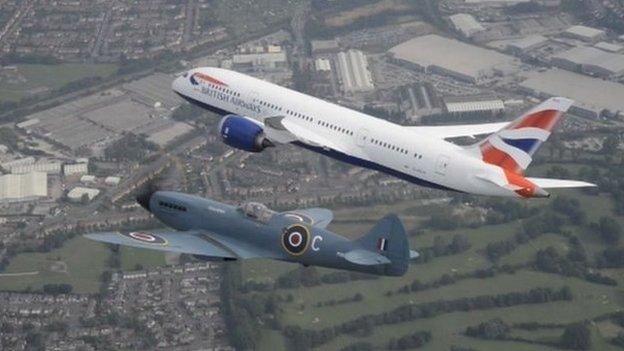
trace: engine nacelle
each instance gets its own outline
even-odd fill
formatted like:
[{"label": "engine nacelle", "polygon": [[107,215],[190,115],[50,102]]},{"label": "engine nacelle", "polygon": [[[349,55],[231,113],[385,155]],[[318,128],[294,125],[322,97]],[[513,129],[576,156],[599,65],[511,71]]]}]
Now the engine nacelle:
[{"label": "engine nacelle", "polygon": [[230,146],[250,152],[259,152],[263,150],[267,147],[273,146],[270,140],[266,138],[262,127],[251,121],[243,117],[236,115],[226,115],[221,121],[219,127],[219,132],[224,143]]}]

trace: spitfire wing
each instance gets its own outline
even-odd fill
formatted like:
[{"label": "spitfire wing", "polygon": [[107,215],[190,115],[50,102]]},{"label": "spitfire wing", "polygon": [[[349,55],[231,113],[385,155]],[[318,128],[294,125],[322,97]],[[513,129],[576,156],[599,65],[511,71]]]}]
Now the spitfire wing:
[{"label": "spitfire wing", "polygon": [[283,216],[292,218],[300,222],[302,222],[321,228],[326,228],[333,219],[333,213],[331,210],[323,208],[310,208],[304,209],[290,211],[282,213]]},{"label": "spitfire wing", "polygon": [[511,122],[500,122],[498,123],[472,124],[465,125],[431,126],[417,126],[405,127],[414,132],[420,133],[425,135],[442,139],[468,136],[472,137],[483,134],[490,134],[498,131],[507,126]]},{"label": "spitfire wing", "polygon": [[212,243],[200,237],[201,232],[195,231],[171,232],[147,232],[141,231],[128,233],[114,232],[108,232],[88,234],[84,236],[89,239],[106,243],[154,250],[174,252],[213,257],[228,258],[239,258],[231,250]]}]

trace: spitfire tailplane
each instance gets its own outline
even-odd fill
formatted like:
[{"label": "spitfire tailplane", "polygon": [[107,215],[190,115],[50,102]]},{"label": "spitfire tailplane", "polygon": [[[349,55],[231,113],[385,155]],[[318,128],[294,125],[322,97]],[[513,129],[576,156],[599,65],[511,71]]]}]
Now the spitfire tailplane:
[{"label": "spitfire tailplane", "polygon": [[[363,255],[357,254],[358,258],[362,256],[367,256],[361,260],[368,260],[373,261],[373,256],[378,256],[378,263],[368,263],[372,264],[387,263],[384,267],[386,275],[401,276],[407,271],[410,258],[418,257],[417,253],[410,251],[405,229],[398,216],[391,214],[381,219],[368,233],[353,242],[369,255]],[[357,262],[360,264],[366,264],[362,262]]]}]

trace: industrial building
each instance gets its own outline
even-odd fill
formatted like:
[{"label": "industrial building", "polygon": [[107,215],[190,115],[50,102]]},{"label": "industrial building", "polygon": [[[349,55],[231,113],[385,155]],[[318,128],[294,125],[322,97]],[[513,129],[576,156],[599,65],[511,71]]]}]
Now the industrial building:
[{"label": "industrial building", "polygon": [[122,178],[114,176],[110,176],[105,178],[105,184],[109,186],[116,186],[120,183],[121,179]]},{"label": "industrial building", "polygon": [[624,47],[624,46],[617,44],[606,42],[603,41],[596,44],[593,46],[604,51],[610,52],[613,53],[619,53],[623,51]]},{"label": "industrial building", "polygon": [[316,71],[320,71],[325,72],[331,71],[331,64],[329,60],[330,59],[323,58],[319,58],[315,60],[315,67]]},{"label": "industrial building", "polygon": [[88,173],[88,164],[84,163],[79,163],[77,164],[67,164],[63,166],[63,171],[64,175],[68,176],[75,175],[84,174]]},{"label": "industrial building", "polygon": [[100,193],[100,189],[81,187],[76,187],[68,192],[67,197],[70,201],[74,202],[78,202],[82,201],[85,196],[89,201],[94,199]]},{"label": "industrial building", "polygon": [[25,174],[9,174],[0,176],[0,202],[8,202],[29,201],[48,196],[48,191],[47,174],[42,172],[33,172]]},{"label": "industrial building", "polygon": [[259,68],[270,69],[282,68],[287,66],[287,56],[285,52],[282,51],[278,52],[271,52],[248,54],[237,54],[232,57],[232,68],[237,69]]},{"label": "industrial building", "polygon": [[30,156],[23,158],[19,159],[15,159],[10,161],[5,162],[1,164],[0,165],[3,169],[9,172],[11,172],[12,168],[22,166],[33,164],[35,163],[35,158],[31,156]]},{"label": "industrial building", "polygon": [[532,35],[516,40],[507,44],[506,50],[512,54],[519,56],[526,55],[528,51],[534,50],[547,44],[549,39],[541,35]]},{"label": "industrial building", "polygon": [[80,178],[80,182],[84,184],[92,184],[96,183],[96,177],[92,175],[84,175]]},{"label": "industrial building", "polygon": [[329,54],[339,52],[340,48],[336,40],[332,39],[333,40],[311,40],[311,51],[313,55]]},{"label": "industrial building", "polygon": [[371,74],[368,68],[368,62],[366,57],[360,50],[350,50],[346,52],[340,52],[337,56],[337,65],[342,83],[343,90],[348,93],[361,92],[369,91],[374,89],[374,86]]},{"label": "industrial building", "polygon": [[482,96],[464,96],[460,97],[445,97],[444,100],[445,110],[450,113],[456,114],[478,112],[486,112],[494,114],[504,111],[505,106],[502,100],[494,97]]},{"label": "industrial building", "polygon": [[484,31],[485,29],[472,15],[464,13],[460,13],[450,16],[449,18],[455,30],[462,34],[466,38],[470,38],[477,33]]},{"label": "industrial building", "polygon": [[423,84],[418,84],[408,85],[404,87],[400,91],[402,110],[406,111],[406,117],[413,121],[418,121],[423,116],[434,114],[442,112],[442,102],[434,88],[431,84],[427,83]]},{"label": "industrial building", "polygon": [[570,112],[583,117],[596,118],[604,114],[613,116],[624,114],[624,85],[563,70],[557,69],[553,69],[543,72],[533,72],[528,74],[527,79],[520,84],[520,87],[527,92],[537,97],[544,98],[555,96],[564,96],[576,100]]},{"label": "industrial building", "polygon": [[624,55],[607,52],[593,47],[584,46],[571,49],[553,56],[551,59],[551,63],[556,66],[569,70],[603,77],[617,76],[624,75]]},{"label": "industrial building", "polygon": [[168,134],[188,132],[168,118],[172,110],[180,104],[181,100],[171,89],[172,75],[157,73],[151,75],[125,84],[121,87],[90,95],[28,116],[26,121],[20,123],[16,126],[28,133],[34,134],[58,146],[62,146],[70,150],[75,150],[86,148],[96,155],[100,155],[106,147],[120,138],[124,133],[131,132],[137,135],[145,134],[149,137],[158,134]]},{"label": "industrial building", "polygon": [[572,26],[562,33],[562,35],[568,37],[581,40],[592,43],[595,43],[599,41],[605,39],[606,35],[605,31],[594,28],[581,25]]},{"label": "industrial building", "polygon": [[55,161],[48,161],[43,159],[36,162],[34,157],[30,156],[25,158],[15,160],[3,163],[2,168],[8,172],[15,174],[22,174],[34,172],[42,172],[50,174],[60,174],[61,170],[61,162]]},{"label": "industrial building", "polygon": [[23,174],[33,172],[43,172],[49,174],[60,174],[61,170],[61,162],[46,162],[44,161],[26,165],[16,166],[12,167],[10,171],[15,174]]},{"label": "industrial building", "polygon": [[414,38],[398,45],[391,49],[390,53],[398,62],[403,63],[413,68],[427,72],[451,76],[457,79],[479,84],[498,74],[511,74],[518,71],[520,64],[518,60],[510,56],[451,39],[435,35],[427,35]]}]

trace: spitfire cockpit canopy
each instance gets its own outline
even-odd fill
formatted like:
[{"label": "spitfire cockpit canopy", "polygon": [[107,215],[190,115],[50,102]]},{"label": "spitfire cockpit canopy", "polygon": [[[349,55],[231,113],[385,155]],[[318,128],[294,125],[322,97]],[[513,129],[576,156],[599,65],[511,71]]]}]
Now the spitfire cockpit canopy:
[{"label": "spitfire cockpit canopy", "polygon": [[248,202],[240,205],[237,209],[240,211],[248,217],[249,217],[263,223],[267,223],[276,213],[275,211],[271,210],[265,205],[261,203],[253,202]]}]

